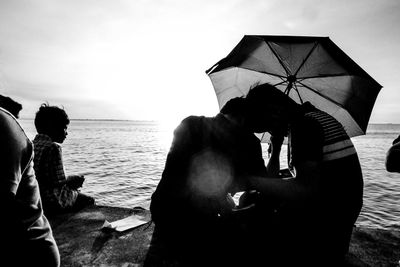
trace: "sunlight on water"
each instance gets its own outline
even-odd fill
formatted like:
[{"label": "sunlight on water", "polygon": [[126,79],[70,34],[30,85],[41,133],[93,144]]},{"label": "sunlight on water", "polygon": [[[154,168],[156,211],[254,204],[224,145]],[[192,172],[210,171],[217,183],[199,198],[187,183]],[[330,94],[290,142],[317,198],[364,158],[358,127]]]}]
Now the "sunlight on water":
[{"label": "sunlight on water", "polygon": [[[174,129],[179,125],[180,121],[147,122],[143,121],[86,121],[72,120],[69,129],[69,134],[63,146],[63,154],[67,174],[83,174],[87,178],[82,191],[95,197],[98,204],[125,207],[131,208],[137,206],[148,208],[151,196],[160,180],[166,157],[172,141]],[[386,152],[395,137],[400,134],[400,125],[370,125],[367,135],[352,138],[358,152],[364,175],[364,205],[357,224],[365,226],[400,229],[400,206],[398,202],[400,198],[400,174],[386,172],[384,164]],[[36,132],[32,120],[20,120],[29,138],[33,139]],[[282,168],[287,167],[286,154],[286,145],[282,149],[281,164]],[[268,161],[267,153],[268,143],[262,143],[264,159]]]}]

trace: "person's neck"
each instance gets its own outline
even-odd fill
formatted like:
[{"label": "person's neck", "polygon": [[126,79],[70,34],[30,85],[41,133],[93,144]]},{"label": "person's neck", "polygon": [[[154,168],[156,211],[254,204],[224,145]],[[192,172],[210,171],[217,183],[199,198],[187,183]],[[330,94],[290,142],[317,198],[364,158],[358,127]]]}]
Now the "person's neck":
[{"label": "person's neck", "polygon": [[245,120],[244,118],[240,116],[236,116],[231,114],[225,114],[221,113],[225,118],[227,120],[236,128],[243,129],[241,130],[246,130],[246,125]]}]

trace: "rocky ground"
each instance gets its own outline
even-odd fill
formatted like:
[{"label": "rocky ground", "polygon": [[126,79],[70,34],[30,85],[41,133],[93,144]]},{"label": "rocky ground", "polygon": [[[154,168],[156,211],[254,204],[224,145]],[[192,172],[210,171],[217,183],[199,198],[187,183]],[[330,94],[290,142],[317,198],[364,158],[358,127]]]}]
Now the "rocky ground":
[{"label": "rocky ground", "polygon": [[[163,259],[162,253],[152,246],[154,224],[149,223],[124,232],[107,231],[101,230],[105,220],[110,222],[124,218],[134,213],[150,219],[149,211],[140,208],[132,209],[119,208],[115,207],[98,206],[89,208],[75,214],[64,214],[50,219],[55,237],[60,251],[62,266],[138,266],[181,266],[175,261]],[[394,266],[399,267],[400,253],[400,232],[357,227],[354,231],[349,254],[347,258],[347,266]]]}]

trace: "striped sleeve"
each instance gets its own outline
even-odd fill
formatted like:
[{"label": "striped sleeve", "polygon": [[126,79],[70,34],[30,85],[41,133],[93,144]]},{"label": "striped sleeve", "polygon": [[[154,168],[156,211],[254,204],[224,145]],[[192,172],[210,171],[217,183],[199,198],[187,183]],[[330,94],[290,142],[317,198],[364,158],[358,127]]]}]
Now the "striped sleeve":
[{"label": "striped sleeve", "polygon": [[323,161],[329,161],[338,159],[346,157],[357,153],[352,142],[345,131],[341,124],[335,119],[331,116],[324,112],[317,110],[308,113],[307,112],[305,116],[309,118],[318,122],[321,127],[324,139],[323,142]]}]

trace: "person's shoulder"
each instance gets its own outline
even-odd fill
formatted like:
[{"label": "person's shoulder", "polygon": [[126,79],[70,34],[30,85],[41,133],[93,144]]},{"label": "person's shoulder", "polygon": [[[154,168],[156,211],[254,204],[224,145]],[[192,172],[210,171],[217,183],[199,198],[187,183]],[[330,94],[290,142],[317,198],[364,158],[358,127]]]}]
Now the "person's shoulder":
[{"label": "person's shoulder", "polygon": [[208,118],[204,116],[200,116],[192,115],[190,116],[189,116],[183,119],[182,122],[183,123],[191,124],[195,124],[205,120],[206,119]]},{"label": "person's shoulder", "polygon": [[50,137],[44,134],[37,134],[33,140],[33,142],[35,145],[39,145],[49,147],[56,147],[61,145],[57,143],[52,141]]},{"label": "person's shoulder", "polygon": [[0,120],[2,124],[4,124],[5,125],[1,127],[5,128],[3,127],[7,124],[11,125],[14,124],[19,125],[19,124],[15,117],[7,110],[0,107]]},{"label": "person's shoulder", "polygon": [[6,131],[11,131],[12,127],[12,123],[13,124],[15,120],[15,124],[16,122],[16,121],[12,115],[6,110],[0,107],[0,121],[1,131],[2,133],[6,133]]},{"label": "person's shoulder", "polygon": [[300,117],[294,125],[294,129],[295,127],[297,131],[302,132],[306,132],[318,130],[318,132],[321,128],[321,126],[317,119],[313,116],[312,117],[312,113],[305,113],[304,115]]},{"label": "person's shoulder", "polygon": [[175,136],[186,135],[193,135],[199,133],[203,129],[205,125],[207,120],[211,118],[209,118],[204,116],[198,116],[192,115],[183,119],[177,127],[175,128],[174,133]]},{"label": "person's shoulder", "polygon": [[26,139],[29,141],[29,139],[26,134],[24,130],[18,121],[11,113],[4,109],[0,107],[0,120],[1,134],[3,137],[8,136],[14,136],[14,139],[11,139],[7,141],[14,140],[18,135],[18,137]]},{"label": "person's shoulder", "polygon": [[38,135],[34,138],[33,142],[35,150],[35,151],[39,150],[48,151],[61,151],[61,145],[58,143],[54,142],[50,139],[47,137]]},{"label": "person's shoulder", "polygon": [[385,164],[386,170],[389,172],[400,172],[400,163],[399,165],[400,159],[400,142],[397,142],[389,148],[386,155]]},{"label": "person's shoulder", "polygon": [[204,116],[198,116],[192,115],[187,117],[182,120],[179,126],[181,128],[195,128],[199,127],[206,121],[211,119]]},{"label": "person's shoulder", "polygon": [[61,153],[62,149],[62,148],[61,144],[60,144],[52,141],[48,143],[48,149],[54,153]]}]

